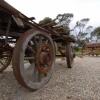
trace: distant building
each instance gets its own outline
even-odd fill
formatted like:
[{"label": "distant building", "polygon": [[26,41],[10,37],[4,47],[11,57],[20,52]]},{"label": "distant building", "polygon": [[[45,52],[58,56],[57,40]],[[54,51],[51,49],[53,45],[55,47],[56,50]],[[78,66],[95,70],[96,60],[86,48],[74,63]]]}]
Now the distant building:
[{"label": "distant building", "polygon": [[89,43],[85,44],[85,45],[83,49],[83,54],[92,55],[100,55],[100,43]]}]

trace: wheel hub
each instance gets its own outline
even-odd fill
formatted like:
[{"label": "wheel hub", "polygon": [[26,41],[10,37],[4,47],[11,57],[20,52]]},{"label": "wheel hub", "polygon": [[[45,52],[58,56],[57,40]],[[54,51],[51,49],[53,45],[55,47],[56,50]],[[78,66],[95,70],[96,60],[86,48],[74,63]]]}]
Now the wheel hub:
[{"label": "wheel hub", "polygon": [[39,46],[37,54],[38,54],[38,59],[36,60],[38,60],[37,64],[38,66],[37,67],[39,72],[45,74],[47,74],[51,67],[51,61],[52,63],[51,55],[52,57],[51,52],[50,46],[46,44],[43,44]]}]

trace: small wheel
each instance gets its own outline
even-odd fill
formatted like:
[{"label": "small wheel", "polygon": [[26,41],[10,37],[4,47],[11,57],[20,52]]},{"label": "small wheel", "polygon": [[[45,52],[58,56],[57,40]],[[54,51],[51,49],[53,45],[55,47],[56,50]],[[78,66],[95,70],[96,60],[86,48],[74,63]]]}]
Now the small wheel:
[{"label": "small wheel", "polygon": [[10,63],[12,58],[12,54],[11,51],[7,50],[0,52],[0,73],[1,73],[8,67]]},{"label": "small wheel", "polygon": [[52,74],[53,66],[54,68],[55,54],[54,45],[52,40],[48,34],[47,33],[35,30],[32,29],[27,32],[22,36],[19,39],[15,47],[15,49],[13,55],[12,63],[13,67],[13,71],[15,76],[19,83],[20,84],[24,87],[30,90],[36,90],[44,86],[49,80]]},{"label": "small wheel", "polygon": [[71,43],[68,43],[66,46],[66,56],[67,66],[68,68],[72,68],[73,64],[74,54],[73,49],[71,45]]}]

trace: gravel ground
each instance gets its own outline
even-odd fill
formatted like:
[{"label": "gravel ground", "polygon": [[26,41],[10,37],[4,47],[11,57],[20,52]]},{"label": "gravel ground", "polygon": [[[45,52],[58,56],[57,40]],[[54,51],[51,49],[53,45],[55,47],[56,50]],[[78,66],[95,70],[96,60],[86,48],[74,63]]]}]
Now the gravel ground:
[{"label": "gravel ground", "polygon": [[66,63],[64,59],[57,59],[55,67],[54,72],[51,79],[47,85],[39,90],[38,90],[35,92],[30,92],[20,86],[15,79],[12,70],[13,69],[9,67],[3,74],[0,74],[0,100],[100,100],[100,57],[86,57],[80,58],[76,57],[75,60],[73,68],[71,69],[66,68]]}]

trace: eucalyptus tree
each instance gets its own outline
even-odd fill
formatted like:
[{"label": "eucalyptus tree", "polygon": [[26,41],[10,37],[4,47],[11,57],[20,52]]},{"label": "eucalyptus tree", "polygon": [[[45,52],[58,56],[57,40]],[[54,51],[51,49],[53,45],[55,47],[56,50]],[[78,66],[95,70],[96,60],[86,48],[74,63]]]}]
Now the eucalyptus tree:
[{"label": "eucalyptus tree", "polygon": [[49,25],[50,27],[50,25],[54,27],[58,27],[62,30],[64,30],[62,31],[68,34],[70,30],[69,25],[73,17],[73,14],[71,13],[66,13],[62,14],[58,14],[55,18],[56,19],[49,18],[51,17],[46,17],[38,23],[43,26],[45,25],[45,26]]},{"label": "eucalyptus tree", "polygon": [[98,27],[97,27],[92,31],[91,36],[93,36],[91,37],[96,36],[98,42],[99,39],[100,41],[100,26]]},{"label": "eucalyptus tree", "polygon": [[77,39],[83,39],[85,35],[86,37],[87,33],[85,31],[86,27],[85,29],[86,25],[90,19],[88,18],[84,18],[79,21],[77,21],[75,27],[73,28],[77,30],[77,31],[76,35]]},{"label": "eucalyptus tree", "polygon": [[91,26],[87,26],[85,32],[86,33],[88,34],[85,36],[87,41],[90,42],[88,41],[92,41],[92,37],[93,37],[91,33],[92,33],[93,29],[93,26],[89,25]]},{"label": "eucalyptus tree", "polygon": [[73,19],[73,14],[71,13],[65,13],[63,14],[58,14],[55,19],[55,21],[56,21],[58,25],[62,25],[66,27],[67,26],[68,26],[71,21],[72,17]]},{"label": "eucalyptus tree", "polygon": [[88,26],[87,27],[87,23],[88,23],[90,19],[88,18],[84,18],[76,22],[76,24],[74,28],[75,38],[76,36],[77,43],[79,47],[83,47],[87,41],[88,43],[89,41],[89,37],[85,37],[88,35],[88,31],[91,30],[89,29],[93,27],[91,26],[92,27]]}]

